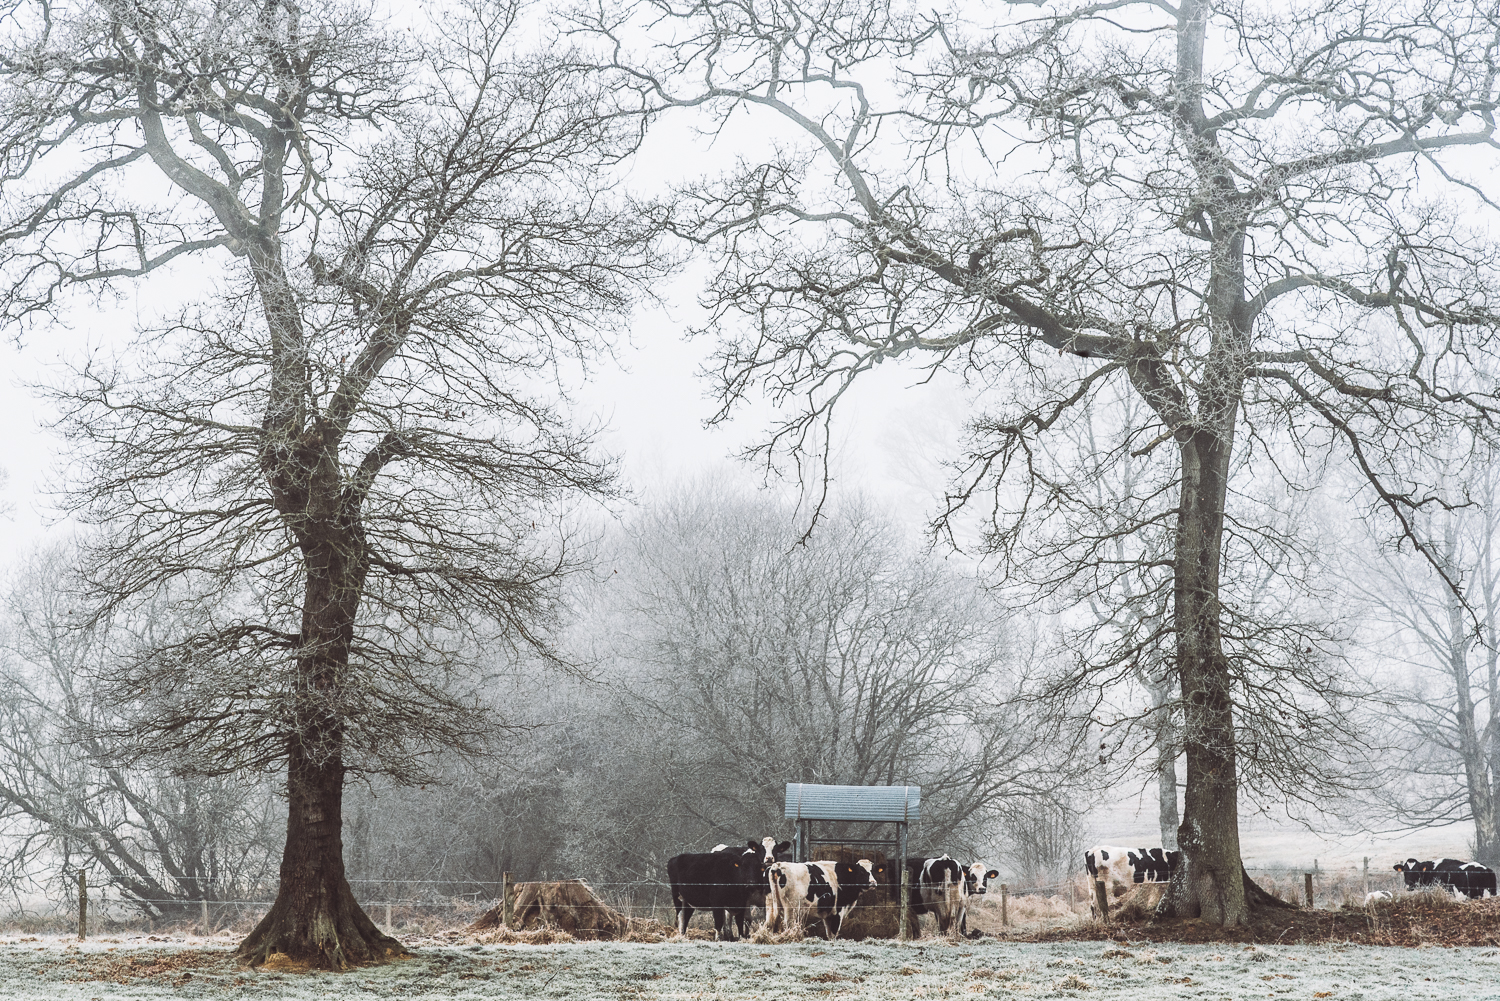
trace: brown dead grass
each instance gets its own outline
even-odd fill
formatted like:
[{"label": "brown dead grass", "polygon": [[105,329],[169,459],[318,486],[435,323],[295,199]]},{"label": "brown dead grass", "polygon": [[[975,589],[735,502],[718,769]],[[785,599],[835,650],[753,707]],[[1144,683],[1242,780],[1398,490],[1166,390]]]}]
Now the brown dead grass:
[{"label": "brown dead grass", "polygon": [[204,972],[227,973],[235,969],[232,953],[222,950],[188,950],[184,949],[140,954],[122,957],[106,953],[83,954],[63,961],[62,965],[72,966],[65,979],[72,981],[107,981],[122,985],[144,979],[181,986],[195,974]]}]

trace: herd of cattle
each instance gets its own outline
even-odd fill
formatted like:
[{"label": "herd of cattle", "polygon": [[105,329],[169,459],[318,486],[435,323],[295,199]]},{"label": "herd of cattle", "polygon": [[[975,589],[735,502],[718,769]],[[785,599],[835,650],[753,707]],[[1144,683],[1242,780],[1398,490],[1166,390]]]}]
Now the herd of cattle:
[{"label": "herd of cattle", "polygon": [[[1180,859],[1181,852],[1150,848],[1131,849],[1117,846],[1097,845],[1085,851],[1085,866],[1091,878],[1104,882],[1107,886],[1122,883],[1168,882]],[[1497,876],[1493,870],[1479,863],[1446,858],[1433,862],[1411,858],[1392,867],[1403,874],[1407,890],[1428,886],[1448,887],[1454,894],[1476,899],[1497,894]],[[1366,903],[1376,899],[1390,899],[1391,895],[1383,890],[1367,894]]]},{"label": "herd of cattle", "polygon": [[[888,864],[862,859],[854,863],[825,861],[798,863],[788,861],[791,843],[767,837],[758,843],[749,839],[744,847],[716,846],[711,852],[679,854],[668,861],[667,868],[679,934],[684,936],[695,909],[712,912],[716,938],[724,939],[732,926],[742,938],[750,933],[752,908],[764,907],[768,931],[800,933],[818,920],[830,940],[835,937],[862,894],[882,884],[900,882],[887,872]],[[912,915],[933,914],[940,931],[968,935],[967,912],[971,898],[986,893],[988,882],[1000,874],[980,863],[965,866],[946,856],[905,859],[909,882],[908,901]]]},{"label": "herd of cattle", "polygon": [[[791,842],[765,837],[761,842],[747,841],[744,847],[717,846],[709,852],[680,854],[668,860],[667,867],[679,935],[685,935],[690,918],[697,909],[712,912],[716,938],[723,939],[735,929],[741,938],[750,934],[752,908],[765,908],[767,930],[801,932],[815,920],[821,923],[827,938],[834,938],[863,893],[884,883],[899,883],[899,871],[887,873],[887,864],[862,859],[854,863],[826,861],[799,863],[788,861]],[[981,863],[966,865],[946,856],[906,859],[909,910],[913,915],[932,914],[940,932],[969,936],[967,913],[972,899],[987,892],[988,883],[1000,874]],[[1102,844],[1089,848],[1083,856],[1089,877],[1111,887],[1119,884],[1166,883],[1177,867],[1182,853],[1154,848],[1129,848]],[[1456,894],[1474,898],[1497,895],[1497,873],[1477,863],[1445,858],[1435,862],[1410,859],[1393,867],[1404,874],[1407,890],[1443,885]],[[1390,894],[1378,890],[1366,899],[1389,899]]]}]

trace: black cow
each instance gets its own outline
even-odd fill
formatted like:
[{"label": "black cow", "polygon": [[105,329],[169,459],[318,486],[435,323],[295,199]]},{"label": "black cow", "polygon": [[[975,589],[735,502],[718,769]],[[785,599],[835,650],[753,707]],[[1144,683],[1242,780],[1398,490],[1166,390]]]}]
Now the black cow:
[{"label": "black cow", "polygon": [[711,910],[713,916],[716,939],[725,939],[725,916],[733,916],[743,935],[748,927],[748,914],[752,896],[764,885],[762,875],[767,862],[765,845],[750,841],[742,849],[703,853],[684,853],[667,860],[667,871],[677,918],[678,933],[685,936],[688,923],[695,909]]},{"label": "black cow", "polygon": [[1414,890],[1421,886],[1435,885],[1450,886],[1455,892],[1474,899],[1496,895],[1497,879],[1495,871],[1477,863],[1447,858],[1434,862],[1410,858],[1404,863],[1398,863],[1393,867],[1395,871],[1402,872],[1407,889]]}]

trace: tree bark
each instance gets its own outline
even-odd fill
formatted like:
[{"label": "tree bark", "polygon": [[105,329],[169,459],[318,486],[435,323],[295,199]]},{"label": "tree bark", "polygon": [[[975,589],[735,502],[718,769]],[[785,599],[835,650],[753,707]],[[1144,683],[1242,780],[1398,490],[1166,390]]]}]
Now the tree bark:
[{"label": "tree bark", "polygon": [[1182,479],[1176,546],[1174,597],[1177,638],[1176,654],[1183,695],[1186,795],[1177,844],[1184,855],[1159,908],[1160,915],[1203,919],[1216,924],[1239,925],[1249,922],[1238,833],[1237,784],[1229,665],[1222,649],[1219,596],[1220,566],[1229,456],[1233,422],[1233,403],[1219,412],[1218,427],[1194,429],[1180,446]]},{"label": "tree bark", "polygon": [[301,471],[290,482],[272,477],[281,511],[302,545],[307,575],[297,669],[294,724],[288,747],[288,820],[278,893],[273,908],[236,950],[239,961],[256,967],[278,952],[293,961],[333,970],[408,954],[400,942],[380,931],[355,900],[345,874],[342,843],[343,735],[340,689],[347,679],[355,619],[369,565],[365,541],[351,497],[342,490],[333,448],[306,449],[297,463],[280,465],[278,472]]},{"label": "tree bark", "polygon": [[1172,730],[1168,725],[1158,737],[1156,772],[1157,776],[1159,805],[1159,824],[1163,850],[1170,851],[1179,849],[1177,834],[1180,823],[1177,798],[1176,744],[1171,740]]}]

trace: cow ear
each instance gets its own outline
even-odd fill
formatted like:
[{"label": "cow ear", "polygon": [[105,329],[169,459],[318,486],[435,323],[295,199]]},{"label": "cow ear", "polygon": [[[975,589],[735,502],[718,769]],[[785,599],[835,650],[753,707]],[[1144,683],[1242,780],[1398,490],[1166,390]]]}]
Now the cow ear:
[{"label": "cow ear", "polygon": [[988,870],[985,877],[987,879],[994,879],[998,878],[1000,874],[997,870]]}]

